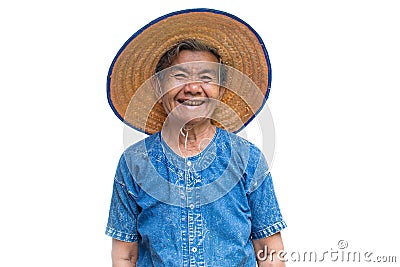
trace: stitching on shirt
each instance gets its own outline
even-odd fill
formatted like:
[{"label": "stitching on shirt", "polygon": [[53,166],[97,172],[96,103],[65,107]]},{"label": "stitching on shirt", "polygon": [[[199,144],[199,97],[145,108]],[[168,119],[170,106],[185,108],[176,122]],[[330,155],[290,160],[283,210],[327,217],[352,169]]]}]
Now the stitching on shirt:
[{"label": "stitching on shirt", "polygon": [[118,180],[120,178],[116,175],[115,174],[114,181],[116,182],[124,187],[126,187],[126,185],[122,182]]},{"label": "stitching on shirt", "polygon": [[279,232],[285,228],[286,228],[286,223],[282,220],[280,221],[275,223],[261,230],[252,233],[253,238],[262,238],[270,236]]},{"label": "stitching on shirt", "polygon": [[[253,178],[250,182],[250,184],[248,190],[246,192],[247,195],[249,195],[255,191],[256,191],[259,186],[267,179],[271,179],[269,178],[268,177],[270,173],[268,169],[267,171],[264,172],[262,176],[264,178],[260,179],[253,177]],[[254,185],[254,179],[256,183]],[[257,182],[260,181],[262,182]]]},{"label": "stitching on shirt", "polygon": [[114,238],[116,237],[121,238],[125,240],[131,240],[136,241],[139,239],[139,235],[135,234],[129,234],[118,230],[109,226],[107,226],[106,233],[107,234],[112,237]]}]

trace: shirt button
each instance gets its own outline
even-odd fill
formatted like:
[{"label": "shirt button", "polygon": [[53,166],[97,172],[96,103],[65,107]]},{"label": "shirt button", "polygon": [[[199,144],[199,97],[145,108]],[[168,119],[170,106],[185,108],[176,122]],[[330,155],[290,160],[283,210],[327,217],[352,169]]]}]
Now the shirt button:
[{"label": "shirt button", "polygon": [[189,207],[190,209],[194,209],[194,204],[190,204]]},{"label": "shirt button", "polygon": [[197,252],[197,247],[194,247],[191,249],[193,253]]},{"label": "shirt button", "polygon": [[187,165],[190,166],[192,165],[192,162],[191,161],[187,161]]}]

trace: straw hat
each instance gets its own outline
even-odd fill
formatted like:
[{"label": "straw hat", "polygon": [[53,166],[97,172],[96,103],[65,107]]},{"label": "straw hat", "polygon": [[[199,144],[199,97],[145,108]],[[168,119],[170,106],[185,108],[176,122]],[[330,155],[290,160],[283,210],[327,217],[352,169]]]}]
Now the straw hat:
[{"label": "straw hat", "polygon": [[114,112],[123,122],[137,130],[151,135],[161,130],[167,115],[155,92],[149,79],[155,74],[156,65],[163,54],[179,42],[189,39],[196,39],[209,46],[215,48],[221,57],[223,63],[228,69],[227,79],[223,85],[226,89],[220,104],[216,109],[212,118],[213,123],[220,127],[232,132],[237,132],[250,122],[263,106],[269,94],[271,79],[271,68],[267,52],[260,36],[246,23],[237,17],[221,11],[206,9],[190,9],[171,13],[154,20],[135,33],[121,48],[114,59],[109,70],[107,86],[107,94],[109,103]]}]

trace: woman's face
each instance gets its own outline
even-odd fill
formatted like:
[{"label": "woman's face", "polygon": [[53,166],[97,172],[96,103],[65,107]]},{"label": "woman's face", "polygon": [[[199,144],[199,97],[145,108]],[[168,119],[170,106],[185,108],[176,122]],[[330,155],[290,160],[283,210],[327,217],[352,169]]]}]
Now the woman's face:
[{"label": "woman's face", "polygon": [[160,100],[163,104],[165,111],[184,124],[195,124],[209,120],[218,102],[222,97],[224,90],[220,85],[220,66],[218,60],[211,52],[183,50],[178,55],[172,63],[171,67],[163,71],[162,77],[160,81],[162,96]]}]

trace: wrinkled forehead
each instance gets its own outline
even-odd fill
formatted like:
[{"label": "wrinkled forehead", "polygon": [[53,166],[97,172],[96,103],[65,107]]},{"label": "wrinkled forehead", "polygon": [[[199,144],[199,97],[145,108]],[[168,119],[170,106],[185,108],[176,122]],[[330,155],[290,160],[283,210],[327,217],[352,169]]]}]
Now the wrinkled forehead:
[{"label": "wrinkled forehead", "polygon": [[194,62],[190,62],[179,64],[174,65],[166,69],[167,71],[172,72],[181,72],[189,74],[203,74],[201,73],[217,74],[220,68],[220,63],[207,61],[192,61]]}]

